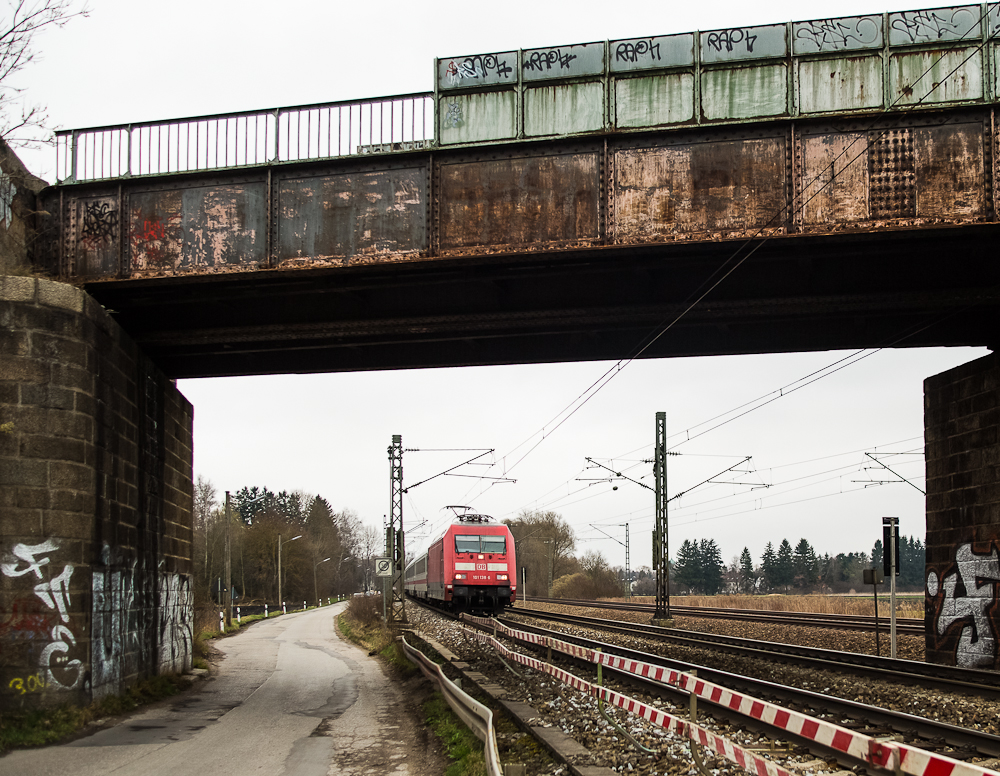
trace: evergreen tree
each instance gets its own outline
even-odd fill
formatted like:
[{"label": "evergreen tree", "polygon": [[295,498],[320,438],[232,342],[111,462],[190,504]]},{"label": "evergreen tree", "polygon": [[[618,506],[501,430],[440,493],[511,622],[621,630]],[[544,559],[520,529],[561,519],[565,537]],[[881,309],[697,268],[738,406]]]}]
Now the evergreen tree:
[{"label": "evergreen tree", "polygon": [[701,555],[698,543],[685,539],[678,550],[674,576],[678,585],[686,588],[691,592],[701,591],[703,579]]},{"label": "evergreen tree", "polygon": [[714,539],[702,539],[699,543],[699,557],[701,569],[701,591],[707,595],[717,595],[724,587],[724,576],[725,566],[720,549]]},{"label": "evergreen tree", "polygon": [[777,585],[777,558],[772,543],[768,542],[762,557],[761,568],[764,589],[767,591],[773,590]]},{"label": "evergreen tree", "polygon": [[795,549],[794,554],[794,581],[797,587],[804,588],[809,588],[816,584],[818,576],[818,564],[816,554],[814,549],[805,538],[801,538]]},{"label": "evergreen tree", "polygon": [[776,568],[776,585],[786,589],[791,586],[794,580],[794,560],[792,547],[787,539],[783,539],[780,545],[777,553]]},{"label": "evergreen tree", "polygon": [[748,548],[744,547],[739,562],[739,583],[741,592],[746,593],[750,593],[754,592],[756,582],[752,558],[749,552]]}]

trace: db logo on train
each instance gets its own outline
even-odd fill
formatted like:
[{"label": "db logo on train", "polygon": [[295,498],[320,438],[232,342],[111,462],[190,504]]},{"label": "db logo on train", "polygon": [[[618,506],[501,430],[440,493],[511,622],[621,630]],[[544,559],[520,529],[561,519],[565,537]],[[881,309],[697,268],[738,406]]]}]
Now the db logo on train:
[{"label": "db logo on train", "polygon": [[483,563],[477,563],[476,566],[476,570],[479,571],[485,571],[487,568],[487,564]]}]

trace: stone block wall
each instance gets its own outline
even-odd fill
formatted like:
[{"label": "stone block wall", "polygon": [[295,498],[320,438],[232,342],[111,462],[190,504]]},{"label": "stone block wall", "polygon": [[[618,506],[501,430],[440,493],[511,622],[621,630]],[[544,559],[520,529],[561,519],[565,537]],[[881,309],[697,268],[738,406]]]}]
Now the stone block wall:
[{"label": "stone block wall", "polygon": [[1000,575],[1000,356],[995,353],[927,379],[924,384],[925,402],[925,449],[927,484],[926,509],[926,659],[931,662],[969,667],[1000,669],[998,652]]},{"label": "stone block wall", "polygon": [[119,691],[141,677],[190,669],[192,629],[191,558],[192,524],[192,407],[95,300],[73,286],[29,277],[0,276],[0,709],[83,701]]}]

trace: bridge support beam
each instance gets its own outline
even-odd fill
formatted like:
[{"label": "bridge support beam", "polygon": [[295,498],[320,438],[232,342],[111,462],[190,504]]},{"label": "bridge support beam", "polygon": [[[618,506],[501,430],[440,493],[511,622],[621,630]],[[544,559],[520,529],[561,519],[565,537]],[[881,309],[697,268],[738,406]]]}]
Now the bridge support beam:
[{"label": "bridge support beam", "polygon": [[924,383],[927,492],[926,497],[926,562],[925,577],[926,659],[930,662],[1000,670],[1000,514],[1000,355],[994,353],[928,379]]},{"label": "bridge support beam", "polygon": [[73,286],[35,278],[0,276],[0,539],[0,710],[86,702],[121,690],[142,677],[190,669],[193,623],[191,576],[192,491],[192,407],[94,299]]}]

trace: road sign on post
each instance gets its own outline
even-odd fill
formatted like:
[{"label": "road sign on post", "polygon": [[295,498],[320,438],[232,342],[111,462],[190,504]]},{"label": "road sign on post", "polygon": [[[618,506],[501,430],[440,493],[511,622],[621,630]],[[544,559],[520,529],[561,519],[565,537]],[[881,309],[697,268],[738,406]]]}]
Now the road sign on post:
[{"label": "road sign on post", "polygon": [[896,659],[896,577],[899,573],[899,561],[898,550],[899,546],[898,523],[898,517],[883,517],[883,551],[884,565],[885,576],[889,577],[890,581],[890,657]]},{"label": "road sign on post", "polygon": [[392,577],[392,557],[380,557],[375,560],[375,566],[376,576],[381,577]]}]

